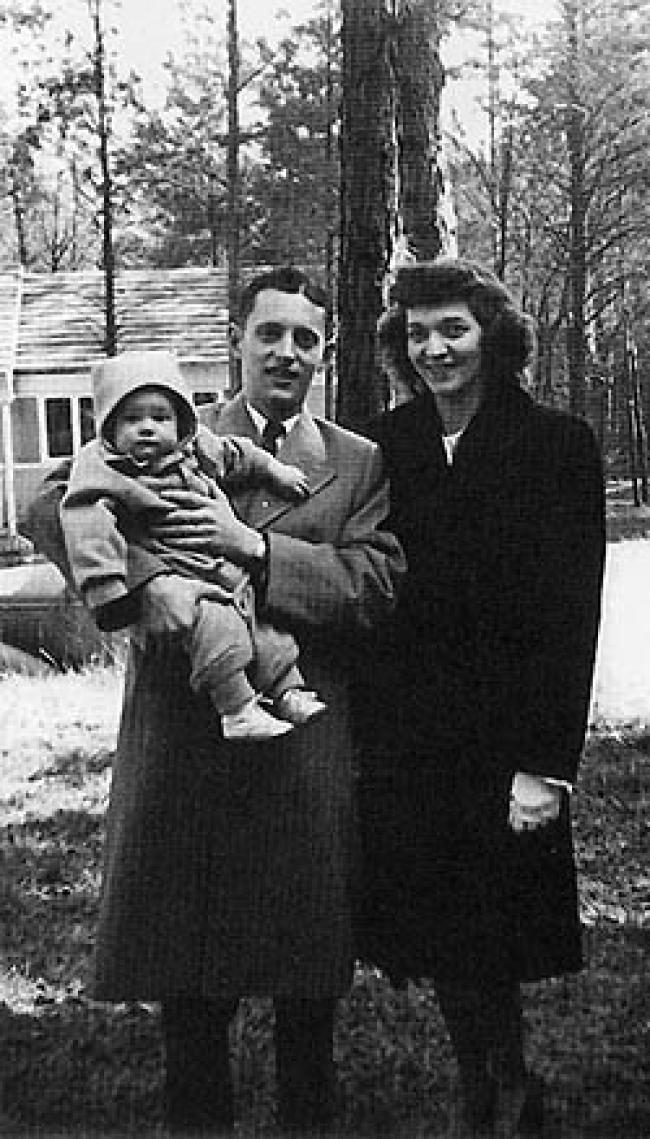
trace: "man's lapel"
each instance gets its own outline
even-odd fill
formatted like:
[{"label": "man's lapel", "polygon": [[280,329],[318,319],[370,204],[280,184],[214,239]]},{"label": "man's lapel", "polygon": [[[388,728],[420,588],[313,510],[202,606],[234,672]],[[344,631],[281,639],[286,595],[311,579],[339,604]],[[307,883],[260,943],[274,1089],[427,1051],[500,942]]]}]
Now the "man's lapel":
[{"label": "man's lapel", "polygon": [[[308,477],[311,499],[336,478],[336,468],[330,461],[320,430],[310,413],[303,409],[299,418],[282,444],[278,456],[281,461],[300,467]],[[301,503],[291,502],[278,495],[268,486],[245,489],[232,497],[238,511],[250,525],[263,530],[279,518],[300,507]],[[247,409],[243,396],[239,395],[223,407],[217,418],[206,416],[204,421],[208,427],[220,434],[243,435],[262,445],[260,436]]]}]

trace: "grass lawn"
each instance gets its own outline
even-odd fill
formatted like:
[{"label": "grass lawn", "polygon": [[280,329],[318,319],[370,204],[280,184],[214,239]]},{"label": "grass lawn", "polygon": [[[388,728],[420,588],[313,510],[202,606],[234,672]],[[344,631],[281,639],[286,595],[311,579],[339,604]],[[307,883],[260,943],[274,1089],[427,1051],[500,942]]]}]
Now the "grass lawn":
[{"label": "grass lawn", "polygon": [[650,505],[641,501],[641,487],[637,486],[640,502],[635,505],[632,485],[629,479],[608,480],[606,497],[607,531],[609,541],[643,538],[650,536]]},{"label": "grass lawn", "polygon": [[[9,676],[0,679],[3,743],[0,758],[0,916],[3,956],[0,966],[0,1134],[13,1137],[161,1135],[162,1056],[157,1008],[144,1006],[110,1007],[92,1004],[82,995],[97,910],[104,813],[121,691],[121,674],[114,668],[44,678]],[[650,782],[650,733],[643,725],[614,726],[601,722],[592,726],[575,813],[588,968],[578,977],[526,989],[530,1060],[548,1080],[550,1117],[546,1134],[554,1139],[638,1139],[650,1135],[650,1001],[647,978],[650,914],[650,881],[642,832]],[[341,1134],[435,1138],[444,1134],[455,1071],[432,988],[426,985],[395,993],[381,976],[359,969],[350,997],[341,1004],[337,1033]],[[273,1069],[270,1007],[264,1002],[243,1002],[232,1035],[241,1136],[272,1131],[273,1123]]]}]

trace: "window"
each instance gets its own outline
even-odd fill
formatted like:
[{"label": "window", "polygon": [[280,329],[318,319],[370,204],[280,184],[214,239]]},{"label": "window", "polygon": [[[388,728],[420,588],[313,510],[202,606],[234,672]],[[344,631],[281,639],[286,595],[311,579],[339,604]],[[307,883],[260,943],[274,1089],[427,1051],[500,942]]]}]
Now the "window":
[{"label": "window", "polygon": [[193,393],[193,400],[196,407],[198,407],[216,402],[216,403],[220,402],[220,393],[213,391],[198,391]]},{"label": "window", "polygon": [[[92,398],[87,396],[57,396],[45,397],[20,396],[15,398],[10,407],[13,442],[13,457],[16,464],[37,464],[46,459],[55,459],[73,457],[82,445],[95,437],[95,428]],[[4,462],[2,433],[0,431],[0,463]]]},{"label": "window", "polygon": [[66,397],[55,397],[45,399],[47,447],[49,457],[54,458],[73,456],[72,418],[71,400]]},{"label": "window", "polygon": [[80,430],[80,438],[81,444],[85,444],[95,436],[95,427],[93,407],[93,400],[89,397],[80,397],[79,402]]},{"label": "window", "polygon": [[39,439],[38,400],[33,397],[17,397],[11,405],[11,416],[13,440],[13,449],[14,463],[36,463],[40,462]]}]

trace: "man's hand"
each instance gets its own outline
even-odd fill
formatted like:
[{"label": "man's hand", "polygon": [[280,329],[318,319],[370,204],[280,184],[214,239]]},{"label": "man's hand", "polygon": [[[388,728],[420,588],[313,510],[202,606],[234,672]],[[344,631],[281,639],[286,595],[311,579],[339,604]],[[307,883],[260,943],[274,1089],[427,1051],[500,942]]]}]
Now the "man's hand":
[{"label": "man's hand", "polygon": [[518,833],[527,830],[536,829],[557,818],[559,814],[561,802],[561,791],[560,787],[547,783],[543,778],[522,772],[517,772],[513,779],[510,795],[509,824],[512,830]]},{"label": "man's hand", "polygon": [[261,534],[233,516],[225,516],[221,506],[215,510],[211,500],[190,490],[164,490],[160,495],[174,507],[173,517],[156,520],[151,526],[151,535],[162,540],[168,545],[194,553],[204,553],[217,557],[224,557],[245,568],[258,556]]},{"label": "man's hand", "polygon": [[190,630],[195,619],[198,600],[205,599],[225,603],[232,602],[232,593],[219,586],[172,574],[163,574],[151,579],[142,589],[142,601],[140,622],[136,627],[136,639],[143,634],[163,638],[175,639],[184,635]]},{"label": "man's hand", "polygon": [[276,461],[272,470],[274,486],[283,494],[291,498],[299,500],[307,498],[310,492],[307,476],[299,467]]}]

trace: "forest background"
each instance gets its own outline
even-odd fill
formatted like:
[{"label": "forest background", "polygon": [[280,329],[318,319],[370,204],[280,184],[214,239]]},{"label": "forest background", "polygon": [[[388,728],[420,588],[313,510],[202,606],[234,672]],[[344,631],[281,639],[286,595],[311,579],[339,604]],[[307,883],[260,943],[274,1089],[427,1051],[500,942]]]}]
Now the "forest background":
[{"label": "forest background", "polygon": [[[360,0],[295,7],[261,39],[237,20],[246,4],[191,2],[148,4],[102,0],[0,0],[0,267],[49,273],[100,267],[108,283],[122,268],[227,265],[234,280],[251,266],[289,260],[310,265],[336,293],[339,340],[337,417],[357,424],[386,393],[376,381],[374,325],[398,259],[456,249],[490,263],[538,322],[539,350],[528,383],[539,397],[588,415],[602,440],[609,476],[625,475],[644,454],[649,374],[648,54],[649,4],[572,0],[538,5],[534,22],[504,0]],[[0,968],[0,1131],[8,1136],[161,1135],[162,1063],[158,1010],[153,1006],[96,1006],[83,995],[97,916],[104,820],[123,677],[120,659],[77,673],[0,676],[3,734],[0,756],[0,923],[4,932]],[[532,1061],[549,1083],[549,1133],[556,1139],[641,1139],[650,1133],[647,960],[650,883],[647,871],[647,810],[650,773],[648,638],[649,511],[631,504],[630,490],[613,476],[608,485],[608,588],[617,601],[605,623],[598,688],[574,811],[587,968],[581,976],[533,988],[525,994]],[[444,1134],[454,1070],[433,990],[426,982],[398,994],[373,970],[358,968],[350,997],[340,1006],[336,1039],[341,1127],[347,1135],[431,1137]],[[232,1036],[241,1136],[273,1129],[272,1011],[264,1001],[243,1003]],[[157,82],[131,71],[124,32],[136,8],[154,54],[169,31],[169,50]],[[106,349],[118,350],[107,314]]]},{"label": "forest background", "polygon": [[[648,373],[648,258],[650,236],[648,148],[650,5],[623,0],[556,0],[531,11],[514,0],[327,0],[289,4],[277,18],[255,19],[245,1],[165,0],[156,17],[131,0],[3,0],[0,15],[7,65],[0,91],[0,264],[47,272],[102,267],[109,289],[121,267],[227,265],[231,276],[231,303],[245,267],[293,260],[321,274],[338,300],[338,397],[331,410],[339,420],[358,427],[385,399],[385,377],[376,367],[375,321],[386,301],[391,272],[402,257],[461,251],[487,263],[512,287],[537,323],[539,352],[528,382],[542,400],[567,404],[592,421],[614,472],[645,461]],[[138,71],[129,64],[151,24],[151,58]],[[107,312],[106,351],[120,350]]]}]

